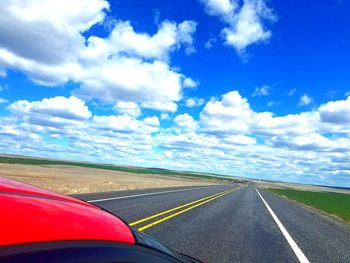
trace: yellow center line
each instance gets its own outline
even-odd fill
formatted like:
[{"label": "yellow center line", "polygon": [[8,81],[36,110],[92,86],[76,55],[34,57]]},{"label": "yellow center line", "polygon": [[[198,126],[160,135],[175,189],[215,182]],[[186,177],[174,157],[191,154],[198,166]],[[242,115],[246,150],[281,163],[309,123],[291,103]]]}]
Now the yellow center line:
[{"label": "yellow center line", "polygon": [[142,227],[138,228],[139,231],[142,231],[147,229],[153,226],[168,220],[172,218],[188,211],[205,204],[216,199],[231,193],[237,189],[237,188],[235,189],[226,191],[218,195],[204,201],[177,212],[168,216],[153,222],[149,224]]},{"label": "yellow center line", "polygon": [[130,226],[134,226],[144,222],[163,215],[180,209],[191,205],[208,199],[226,192],[230,191],[232,189],[221,192],[196,200],[192,202],[181,205],[168,210],[166,210],[148,217],[138,220],[129,224]]}]

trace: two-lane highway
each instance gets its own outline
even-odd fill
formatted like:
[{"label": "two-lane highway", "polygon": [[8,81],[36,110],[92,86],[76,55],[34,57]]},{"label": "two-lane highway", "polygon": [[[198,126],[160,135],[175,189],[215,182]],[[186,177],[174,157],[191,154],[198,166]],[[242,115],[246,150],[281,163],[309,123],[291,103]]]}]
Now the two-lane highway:
[{"label": "two-lane highway", "polygon": [[252,186],[222,185],[212,187],[146,190],[110,193],[80,195],[78,197],[105,208],[124,219],[135,228],[151,235],[170,247],[208,262],[350,262],[350,229],[349,225],[319,214],[309,209],[279,197],[267,191],[256,189]]}]

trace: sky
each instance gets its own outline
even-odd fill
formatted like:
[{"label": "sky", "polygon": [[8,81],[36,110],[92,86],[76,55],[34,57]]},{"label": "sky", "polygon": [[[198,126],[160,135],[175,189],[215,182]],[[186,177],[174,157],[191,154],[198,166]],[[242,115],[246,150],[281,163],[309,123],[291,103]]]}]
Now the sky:
[{"label": "sky", "polygon": [[0,0],[0,81],[0,149],[1,153],[171,169],[206,172],[268,180],[350,187],[350,7],[350,1],[342,0],[307,1],[245,0],[138,0],[128,1],[86,0],[32,0]]}]

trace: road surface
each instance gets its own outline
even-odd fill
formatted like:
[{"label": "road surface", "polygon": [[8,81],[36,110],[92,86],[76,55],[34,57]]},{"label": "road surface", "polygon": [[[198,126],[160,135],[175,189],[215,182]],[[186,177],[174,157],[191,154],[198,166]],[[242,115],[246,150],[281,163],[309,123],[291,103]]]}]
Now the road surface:
[{"label": "road surface", "polygon": [[333,262],[350,262],[350,225],[320,214],[315,211],[280,197],[265,190],[257,189],[253,186],[223,185],[219,186],[195,188],[144,190],[109,193],[78,195],[78,197],[105,208],[121,217],[135,228],[153,236],[165,244],[177,250],[208,262]]}]

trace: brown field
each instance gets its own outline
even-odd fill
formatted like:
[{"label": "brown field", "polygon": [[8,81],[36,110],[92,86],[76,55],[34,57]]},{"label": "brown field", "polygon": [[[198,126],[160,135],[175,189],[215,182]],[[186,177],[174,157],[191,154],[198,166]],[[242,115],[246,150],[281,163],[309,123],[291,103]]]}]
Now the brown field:
[{"label": "brown field", "polygon": [[12,164],[0,164],[0,175],[9,178],[24,182],[50,190],[65,194],[71,194],[128,190],[152,188],[172,187],[191,186],[199,186],[214,185],[220,183],[214,179],[213,180],[196,178],[188,178],[180,176],[161,175],[151,174],[138,174],[98,169],[58,165],[34,165]]}]

